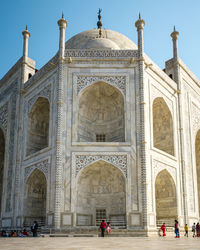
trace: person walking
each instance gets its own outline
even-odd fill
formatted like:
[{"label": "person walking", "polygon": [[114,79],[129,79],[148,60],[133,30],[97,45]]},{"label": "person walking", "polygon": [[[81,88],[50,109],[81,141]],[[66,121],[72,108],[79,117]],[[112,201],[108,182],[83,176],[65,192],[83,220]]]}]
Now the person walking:
[{"label": "person walking", "polygon": [[106,220],[102,220],[101,225],[100,223],[101,237],[104,237],[104,233],[107,225],[105,221]]},{"label": "person walking", "polygon": [[164,222],[161,226],[161,229],[163,233],[163,237],[166,236],[166,226]]},{"label": "person walking", "polygon": [[174,225],[175,229],[175,234],[176,234],[175,238],[180,238],[179,227],[178,222],[179,221],[175,220],[175,227]]},{"label": "person walking", "polygon": [[193,237],[195,237],[195,233],[196,227],[195,223],[193,223],[192,228]]},{"label": "person walking", "polygon": [[188,238],[188,231],[189,229],[187,224],[186,223],[184,228],[185,232],[184,236],[187,236]]},{"label": "person walking", "polygon": [[32,229],[33,237],[37,237],[38,224],[37,221],[34,221],[34,223],[32,227],[30,228]]}]

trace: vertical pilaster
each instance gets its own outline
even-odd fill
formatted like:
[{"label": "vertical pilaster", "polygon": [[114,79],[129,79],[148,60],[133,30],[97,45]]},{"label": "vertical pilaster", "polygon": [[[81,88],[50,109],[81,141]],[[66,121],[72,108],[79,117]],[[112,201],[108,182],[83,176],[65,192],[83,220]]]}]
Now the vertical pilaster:
[{"label": "vertical pilaster", "polygon": [[139,76],[139,84],[140,104],[140,154],[141,162],[140,160],[141,170],[142,200],[142,214],[143,212],[142,220],[144,229],[147,229],[147,175],[146,164],[147,166],[146,157],[146,143],[145,122],[145,109],[144,80],[144,56],[143,35],[143,29],[145,25],[145,21],[141,19],[141,17],[139,13],[139,18],[136,22],[135,25],[137,29],[138,35],[138,56]]},{"label": "vertical pilaster", "polygon": [[57,113],[56,122],[57,126],[56,131],[56,160],[55,193],[55,208],[54,219],[55,229],[59,229],[60,228],[61,218],[60,214],[61,212],[61,200],[62,184],[64,160],[65,154],[64,156],[63,149],[64,145],[63,136],[63,123],[64,101],[64,81],[63,77],[64,73],[63,67],[64,69],[64,63],[65,41],[65,30],[67,25],[67,21],[64,18],[64,14],[62,14],[62,18],[58,21],[60,32],[59,51],[58,70],[57,94]]},{"label": "vertical pilaster", "polygon": [[184,224],[188,223],[188,217],[187,198],[186,179],[185,172],[186,174],[185,161],[184,139],[183,128],[183,122],[182,99],[182,89],[180,73],[180,68],[178,60],[178,38],[179,32],[177,31],[176,30],[174,25],[174,30],[171,34],[172,39],[173,43],[173,50],[174,70],[174,80],[177,84],[178,94],[177,98],[178,104],[178,116],[179,130],[180,150],[180,157],[181,163],[180,161],[181,167],[182,184],[183,198],[183,202],[184,220]]}]

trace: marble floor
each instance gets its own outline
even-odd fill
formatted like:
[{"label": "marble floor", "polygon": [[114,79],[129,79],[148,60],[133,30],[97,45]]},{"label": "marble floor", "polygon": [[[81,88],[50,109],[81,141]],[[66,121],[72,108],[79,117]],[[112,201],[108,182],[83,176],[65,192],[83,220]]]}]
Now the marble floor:
[{"label": "marble floor", "polygon": [[182,250],[186,249],[189,250],[200,249],[200,238],[193,238],[191,237],[187,238],[183,237],[179,239],[176,239],[172,237],[162,238],[156,238],[158,237],[150,238],[122,237],[95,238],[87,237],[88,238],[78,237],[73,238],[67,237],[60,237],[54,238],[47,237],[43,238],[0,238],[0,249],[3,250],[41,250],[46,249],[51,250],[62,250],[66,249],[73,250],[82,250],[80,249],[88,250],[113,249],[117,250],[130,249],[142,249],[153,250],[162,249],[169,250],[178,249]]}]

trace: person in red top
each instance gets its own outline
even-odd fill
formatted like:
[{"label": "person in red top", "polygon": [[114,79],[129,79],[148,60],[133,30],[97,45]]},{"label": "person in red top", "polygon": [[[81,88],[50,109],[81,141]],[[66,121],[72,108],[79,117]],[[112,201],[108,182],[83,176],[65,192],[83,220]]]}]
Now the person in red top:
[{"label": "person in red top", "polygon": [[27,231],[26,230],[25,228],[22,233],[23,237],[27,237],[28,235]]},{"label": "person in red top", "polygon": [[106,220],[102,220],[101,225],[100,223],[101,237],[104,237],[104,233],[107,225],[105,221]]},{"label": "person in red top", "polygon": [[162,233],[163,231],[163,236],[166,236],[166,226],[164,222],[161,227]]}]

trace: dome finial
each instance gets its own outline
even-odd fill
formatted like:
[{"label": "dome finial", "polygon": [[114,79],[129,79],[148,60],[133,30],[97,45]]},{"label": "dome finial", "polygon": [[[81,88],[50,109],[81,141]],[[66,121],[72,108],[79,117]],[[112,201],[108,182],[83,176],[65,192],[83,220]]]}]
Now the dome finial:
[{"label": "dome finial", "polygon": [[141,19],[141,15],[139,11],[139,19]]},{"label": "dome finial", "polygon": [[26,31],[28,31],[28,25],[26,25]]},{"label": "dome finial", "polygon": [[62,10],[62,19],[64,19],[64,12]]},{"label": "dome finial", "polygon": [[174,26],[174,33],[176,31],[175,24]]},{"label": "dome finial", "polygon": [[102,29],[101,15],[102,9],[99,8],[98,14],[98,18],[97,27],[99,30],[99,37],[101,37],[102,33],[101,27]]}]

